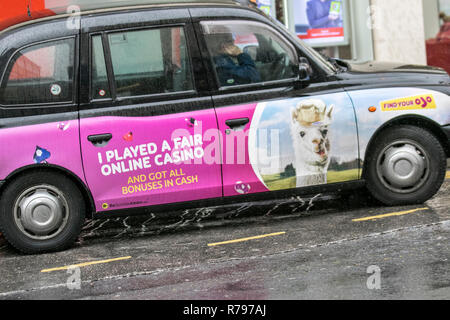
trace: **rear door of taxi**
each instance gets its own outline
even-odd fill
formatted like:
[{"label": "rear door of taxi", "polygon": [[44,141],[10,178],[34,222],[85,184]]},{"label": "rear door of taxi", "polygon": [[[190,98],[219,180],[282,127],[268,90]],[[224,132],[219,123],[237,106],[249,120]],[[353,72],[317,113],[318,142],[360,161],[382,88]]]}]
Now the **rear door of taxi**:
[{"label": "rear door of taxi", "polygon": [[165,9],[128,11],[83,17],[82,24],[82,84],[90,84],[82,88],[80,112],[80,134],[84,168],[87,182],[92,193],[97,211],[104,211],[222,197],[221,163],[205,157],[208,148],[221,152],[214,134],[217,130],[216,116],[210,95],[206,88],[207,82],[187,9]]}]

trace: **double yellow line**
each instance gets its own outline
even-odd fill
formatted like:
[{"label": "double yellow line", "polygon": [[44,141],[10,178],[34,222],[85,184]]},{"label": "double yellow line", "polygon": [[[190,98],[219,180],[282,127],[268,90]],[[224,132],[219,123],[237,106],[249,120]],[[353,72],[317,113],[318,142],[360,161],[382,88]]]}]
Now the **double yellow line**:
[{"label": "double yellow line", "polygon": [[421,211],[429,210],[429,208],[418,208],[416,209],[415,209],[404,211],[397,212],[379,215],[362,218],[352,220],[353,222],[357,222],[373,220],[381,219],[394,216],[398,216],[405,215]]},{"label": "double yellow line", "polygon": [[77,264],[66,266],[48,269],[45,269],[41,270],[41,273],[45,273],[52,272],[56,271],[67,270],[71,268],[79,268],[88,266],[93,265],[102,264],[119,261],[123,260],[127,260],[133,258],[130,256],[126,256],[128,257],[123,257],[105,260],[95,261]]},{"label": "double yellow line", "polygon": [[[118,258],[103,260],[87,262],[59,267],[46,269],[41,270],[41,273],[47,273],[56,271],[67,270],[73,268],[79,268],[94,265],[103,264],[120,261],[127,260],[132,258],[131,256],[122,257]],[[274,233],[256,236],[238,239],[208,244],[211,247],[215,246],[235,243],[259,239],[263,238],[276,236],[285,234],[287,232],[278,232]]]},{"label": "double yellow line", "polygon": [[208,244],[209,247],[236,243],[243,242],[251,240],[261,239],[263,238],[276,236],[285,234],[287,232],[276,232],[278,233],[274,233],[261,235],[251,237],[243,238],[232,240],[220,242],[212,243]]}]

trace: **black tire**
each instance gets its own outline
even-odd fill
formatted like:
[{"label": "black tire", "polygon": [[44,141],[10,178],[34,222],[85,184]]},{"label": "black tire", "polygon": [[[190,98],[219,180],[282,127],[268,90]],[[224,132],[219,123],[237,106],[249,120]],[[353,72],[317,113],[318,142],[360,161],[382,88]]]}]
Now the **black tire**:
[{"label": "black tire", "polygon": [[[443,147],[434,135],[425,129],[410,125],[402,125],[388,128],[383,131],[376,137],[371,149],[367,152],[366,159],[365,176],[367,183],[367,188],[376,199],[388,206],[420,204],[428,200],[437,193],[444,181],[446,172],[446,156]],[[404,160],[399,149],[408,147],[410,151],[416,147],[417,156],[423,159],[423,165],[427,167],[423,171],[421,166],[413,167],[410,172],[405,171],[405,175],[416,172],[415,178],[421,179],[407,187],[398,185],[394,177],[402,177],[402,175],[391,169],[384,169],[389,167],[388,163],[396,163],[400,160]],[[393,155],[398,155],[396,159]],[[390,158],[392,161],[385,160]]]},{"label": "black tire", "polygon": [[[62,174],[46,171],[36,171],[18,177],[7,185],[1,196],[0,203],[0,230],[11,245],[20,251],[27,254],[34,254],[64,250],[71,246],[78,237],[85,219],[86,207],[81,192],[73,181]],[[62,220],[58,228],[54,231],[37,231],[41,234],[35,234],[27,229],[25,217],[31,217],[32,221],[47,222],[56,215],[52,212],[57,212],[59,219],[53,218],[54,221]],[[33,210],[29,209],[32,214],[28,215],[20,210],[33,207],[34,203],[39,203],[43,199],[48,199],[50,205],[58,204],[53,207],[58,209],[53,210],[48,206],[40,204],[35,206]],[[48,219],[45,221],[37,221],[40,219]],[[24,202],[28,205],[19,205]],[[48,236],[42,233],[48,232]],[[55,227],[52,222],[51,228]]]}]

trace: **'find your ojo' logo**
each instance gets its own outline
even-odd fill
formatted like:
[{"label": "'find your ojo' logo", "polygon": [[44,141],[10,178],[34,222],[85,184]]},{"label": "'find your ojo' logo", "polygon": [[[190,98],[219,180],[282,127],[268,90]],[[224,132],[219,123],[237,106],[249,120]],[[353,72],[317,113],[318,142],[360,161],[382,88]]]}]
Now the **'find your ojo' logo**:
[{"label": "'find your ojo' logo", "polygon": [[409,97],[400,98],[381,102],[382,111],[396,111],[415,110],[432,109],[436,109],[437,107],[435,100],[431,94],[426,94],[422,95]]},{"label": "'find your ojo' logo", "polygon": [[416,105],[420,105],[422,108],[426,108],[428,105],[428,104],[433,102],[433,98],[430,96],[425,97],[427,98],[421,97],[416,99],[415,102]]}]

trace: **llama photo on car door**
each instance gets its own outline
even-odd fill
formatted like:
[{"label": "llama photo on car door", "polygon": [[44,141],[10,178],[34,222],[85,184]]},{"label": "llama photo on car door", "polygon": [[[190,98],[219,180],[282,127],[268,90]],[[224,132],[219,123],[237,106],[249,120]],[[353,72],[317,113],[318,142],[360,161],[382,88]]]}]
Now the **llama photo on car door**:
[{"label": "llama photo on car door", "polygon": [[264,185],[270,190],[280,190],[354,180],[358,179],[360,175],[361,162],[359,155],[356,121],[353,106],[347,94],[341,92],[332,94],[301,98],[296,98],[273,101],[258,104],[253,117],[249,137],[249,146],[250,158],[254,171]]},{"label": "llama photo on car door", "polygon": [[327,172],[330,162],[330,152],[331,146],[329,136],[330,132],[329,130],[332,120],[332,114],[334,106],[327,107],[324,101],[315,99],[300,101],[292,112],[291,135],[293,142],[293,148],[295,157],[293,165],[296,172],[296,187],[300,187],[327,183]]}]

